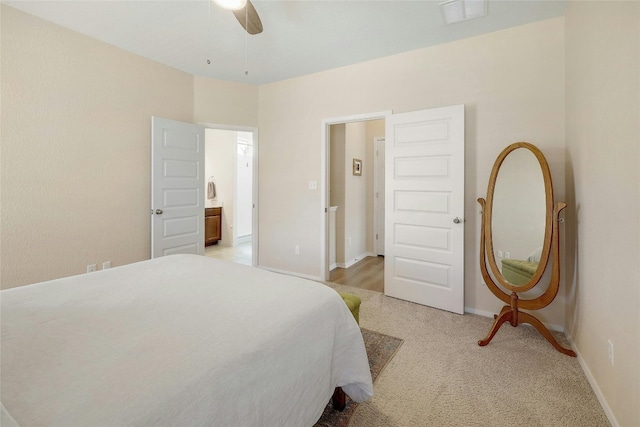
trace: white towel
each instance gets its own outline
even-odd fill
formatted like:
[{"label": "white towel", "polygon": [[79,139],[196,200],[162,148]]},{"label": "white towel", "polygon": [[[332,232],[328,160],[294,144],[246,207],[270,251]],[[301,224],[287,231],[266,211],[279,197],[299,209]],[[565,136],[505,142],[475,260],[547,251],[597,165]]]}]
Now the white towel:
[{"label": "white towel", "polygon": [[215,185],[213,181],[209,181],[207,191],[207,195],[208,199],[215,199],[216,195],[216,190]]}]

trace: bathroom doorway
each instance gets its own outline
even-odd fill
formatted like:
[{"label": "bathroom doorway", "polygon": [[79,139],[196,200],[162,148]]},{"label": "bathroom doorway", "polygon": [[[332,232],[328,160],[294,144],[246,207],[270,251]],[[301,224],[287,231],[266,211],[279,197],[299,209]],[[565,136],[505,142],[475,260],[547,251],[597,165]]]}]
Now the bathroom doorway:
[{"label": "bathroom doorway", "polygon": [[257,128],[222,127],[211,125],[205,129],[205,203],[205,208],[218,208],[220,213],[220,240],[205,247],[205,255],[238,263],[256,266],[258,251],[257,191]]}]

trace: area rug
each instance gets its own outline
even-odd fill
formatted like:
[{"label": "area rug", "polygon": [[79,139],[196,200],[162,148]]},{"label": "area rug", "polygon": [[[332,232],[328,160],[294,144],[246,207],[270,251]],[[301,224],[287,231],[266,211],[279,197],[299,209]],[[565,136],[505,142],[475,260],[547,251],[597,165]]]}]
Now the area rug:
[{"label": "area rug", "polygon": [[[401,346],[403,340],[398,338],[361,328],[370,367],[372,379],[374,382]],[[333,409],[331,403],[328,404],[319,420],[313,427],[344,427],[348,426],[349,422],[359,403],[354,402],[346,395],[346,405],[344,411],[337,411]]]}]

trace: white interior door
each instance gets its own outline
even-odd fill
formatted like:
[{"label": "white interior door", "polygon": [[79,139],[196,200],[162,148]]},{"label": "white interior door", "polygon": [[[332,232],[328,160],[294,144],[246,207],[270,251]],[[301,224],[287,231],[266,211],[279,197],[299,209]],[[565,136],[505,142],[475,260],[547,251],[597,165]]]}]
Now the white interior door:
[{"label": "white interior door", "polygon": [[385,138],[375,138],[375,178],[374,182],[375,204],[375,210],[374,214],[375,218],[375,246],[377,255],[385,255],[384,247],[385,243],[385,156]]},{"label": "white interior door", "polygon": [[152,180],[151,199],[152,229],[151,258],[179,253],[204,254],[204,152],[205,146],[204,127],[196,125],[156,117],[152,117]]},{"label": "white interior door", "polygon": [[464,308],[464,105],[389,115],[386,121],[386,210],[385,271],[384,275],[386,295],[462,314]]}]

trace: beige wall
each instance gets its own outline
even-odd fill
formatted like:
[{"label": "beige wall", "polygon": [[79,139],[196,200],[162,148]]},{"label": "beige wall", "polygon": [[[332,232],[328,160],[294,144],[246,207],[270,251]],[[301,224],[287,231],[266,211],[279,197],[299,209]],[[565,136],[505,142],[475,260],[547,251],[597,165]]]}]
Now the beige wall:
[{"label": "beige wall", "polygon": [[[619,426],[640,426],[640,262],[640,2],[572,2],[566,13],[566,140],[567,223],[567,282],[569,286],[567,304],[567,332],[574,342],[587,373],[597,383],[596,393],[605,400]],[[610,366],[607,357],[608,339],[614,344],[615,367]]]},{"label": "beige wall", "polygon": [[210,169],[205,178],[207,181],[212,174],[215,178],[216,189],[217,195],[215,204],[222,205],[222,212],[221,231],[222,237],[219,244],[223,246],[233,246],[233,222],[235,205],[234,202],[234,185],[236,169],[235,160],[235,155],[237,136],[237,131],[213,129],[205,129],[205,158]]},{"label": "beige wall", "polygon": [[[477,267],[479,236],[479,209],[475,199],[485,195],[488,176],[495,157],[510,142],[525,140],[540,146],[550,163],[558,200],[568,200],[566,231],[568,293],[566,325],[583,363],[607,409],[620,425],[639,425],[640,372],[636,361],[640,350],[639,231],[638,142],[640,138],[638,2],[571,3],[566,19],[560,18],[282,82],[258,87],[193,77],[3,6],[2,12],[1,237],[0,261],[3,288],[85,272],[85,265],[110,260],[117,266],[149,257],[150,116],[155,115],[178,120],[260,127],[260,232],[262,265],[312,276],[320,276],[321,191],[308,190],[308,180],[321,181],[321,120],[389,109],[400,112],[457,104],[466,104],[466,273],[465,306],[479,312],[494,313],[501,304],[483,286]],[[564,325],[564,282],[558,299],[543,314],[543,321]],[[616,345],[616,367],[608,366],[606,340]],[[301,245],[301,256],[293,257],[293,246]]]},{"label": "beige wall", "polygon": [[194,81],[194,122],[203,123],[256,127],[258,123],[258,86],[216,80],[195,76]]},{"label": "beige wall", "polygon": [[[516,28],[276,83],[260,87],[259,123],[261,139],[260,166],[260,198],[270,202],[261,204],[260,240],[274,243],[267,248],[260,246],[260,264],[311,276],[320,276],[321,234],[322,209],[320,192],[308,190],[307,181],[320,179],[322,171],[322,120],[388,110],[402,112],[458,104],[466,104],[466,252],[465,306],[480,312],[493,313],[502,305],[483,284],[478,268],[479,226],[479,207],[475,199],[485,196],[488,177],[495,158],[506,145],[516,141],[529,141],[539,146],[549,159],[558,198],[564,197],[564,19],[558,18]],[[542,321],[561,326],[564,322],[564,303],[562,293],[553,304],[542,311]],[[300,244],[307,249],[291,263],[290,255],[295,244]]]},{"label": "beige wall", "polygon": [[343,266],[345,263],[345,209],[346,187],[345,182],[347,170],[345,168],[346,161],[345,152],[346,124],[330,125],[330,150],[330,170],[329,175],[330,189],[329,202],[330,206],[337,206],[335,222],[336,238],[335,244],[336,248],[336,264]]},{"label": "beige wall", "polygon": [[193,121],[193,77],[2,5],[2,101],[2,213],[1,222],[2,258],[2,287],[6,288],[85,272],[87,265],[111,260],[114,266],[146,259],[150,256],[150,119],[153,115],[185,121]]},{"label": "beige wall", "polygon": [[152,115],[188,122],[202,122],[244,126],[257,126],[258,87],[194,77],[2,5],[1,52],[2,143],[1,150],[1,243],[0,254],[1,286],[7,288],[71,275],[85,273],[87,265],[111,261],[116,266],[146,259],[150,257],[150,120]]},{"label": "beige wall", "polygon": [[[367,176],[371,174],[370,163],[364,168],[372,144],[367,144],[366,135],[366,122],[346,123],[345,130],[345,159],[344,163],[345,177],[344,235],[345,255],[344,263],[348,266],[352,265],[357,259],[361,259],[367,250],[366,246],[367,240],[368,196]],[[361,159],[363,166],[362,175],[358,176],[353,175],[353,159]]]}]

